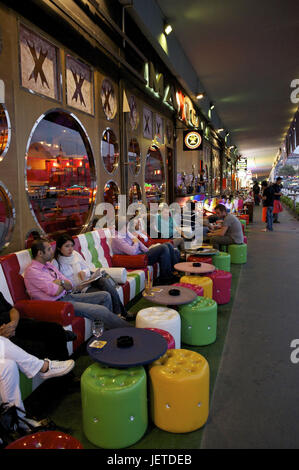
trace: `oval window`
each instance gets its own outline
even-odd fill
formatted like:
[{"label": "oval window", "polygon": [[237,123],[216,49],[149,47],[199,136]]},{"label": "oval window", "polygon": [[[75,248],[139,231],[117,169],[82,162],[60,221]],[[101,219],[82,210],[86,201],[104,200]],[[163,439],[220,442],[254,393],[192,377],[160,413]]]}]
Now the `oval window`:
[{"label": "oval window", "polygon": [[147,155],[145,169],[145,187],[147,203],[156,203],[164,202],[165,198],[165,174],[163,160],[160,152],[157,148],[156,150],[150,148]]},{"label": "oval window", "polygon": [[15,211],[14,206],[11,195],[4,184],[0,180],[0,251],[9,245],[10,240],[11,240],[15,222]]},{"label": "oval window", "polygon": [[104,191],[104,201],[111,204],[116,208],[114,209],[118,209],[118,196],[120,192],[118,185],[113,181],[109,181],[105,184]]},{"label": "oval window", "polygon": [[3,104],[0,104],[0,161],[1,161],[7,152],[9,147],[11,135],[11,128],[10,123],[9,116]]},{"label": "oval window", "polygon": [[111,129],[107,129],[103,134],[101,144],[101,153],[104,165],[108,173],[113,173],[117,169],[119,162],[119,147],[116,136]]},{"label": "oval window", "polygon": [[88,137],[78,119],[73,115],[61,110],[55,110],[43,115],[37,122],[32,132],[27,146],[28,150],[26,160],[27,192],[32,211],[37,221],[45,233],[54,238],[63,232],[67,232],[72,235],[81,233],[88,225],[94,206],[96,182],[94,161]]},{"label": "oval window", "polygon": [[142,194],[140,186],[138,183],[133,183],[130,188],[129,191],[129,204],[135,203],[142,202]]},{"label": "oval window", "polygon": [[129,144],[128,157],[129,164],[130,168],[131,171],[134,176],[138,174],[140,170],[141,164],[141,156],[140,147],[137,139],[136,138],[132,138]]}]

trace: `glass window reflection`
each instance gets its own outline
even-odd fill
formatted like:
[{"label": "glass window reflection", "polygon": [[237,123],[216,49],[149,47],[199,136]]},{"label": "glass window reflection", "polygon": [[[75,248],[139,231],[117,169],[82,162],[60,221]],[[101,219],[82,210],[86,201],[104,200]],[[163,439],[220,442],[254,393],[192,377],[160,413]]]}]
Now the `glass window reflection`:
[{"label": "glass window reflection", "polygon": [[107,129],[104,133],[102,138],[101,147],[101,154],[103,159],[104,165],[108,173],[113,173],[118,166],[119,162],[119,147],[116,136],[111,129]]},{"label": "glass window reflection", "polygon": [[145,187],[147,203],[164,202],[165,198],[165,174],[163,160],[160,151],[157,149],[150,148],[148,152],[146,160],[145,173]]},{"label": "glass window reflection", "polygon": [[11,132],[9,119],[8,114],[5,108],[1,103],[0,105],[0,161],[2,160],[8,150],[9,145],[10,141],[10,132]]},{"label": "glass window reflection", "polygon": [[133,183],[130,188],[129,191],[129,204],[141,202],[142,200],[142,194],[140,186],[138,183]]},{"label": "glass window reflection", "polygon": [[0,180],[0,251],[6,247],[9,243],[11,239],[13,231],[15,220],[15,211],[11,196],[2,182]]},{"label": "glass window reflection", "polygon": [[32,135],[26,160],[27,186],[29,200],[36,219],[44,231],[53,238],[66,231],[72,235],[80,233],[87,226],[93,207],[95,196],[95,171],[92,153],[88,139],[82,127],[73,115],[59,111],[49,113],[39,122]]},{"label": "glass window reflection", "polygon": [[104,201],[111,204],[115,207],[116,211],[118,208],[118,196],[120,193],[120,191],[118,186],[114,181],[110,181],[105,184],[104,191]]},{"label": "glass window reflection", "polygon": [[137,139],[136,138],[132,138],[129,144],[128,156],[129,166],[131,171],[133,175],[137,175],[138,174],[140,170],[141,160],[141,156],[140,147]]}]

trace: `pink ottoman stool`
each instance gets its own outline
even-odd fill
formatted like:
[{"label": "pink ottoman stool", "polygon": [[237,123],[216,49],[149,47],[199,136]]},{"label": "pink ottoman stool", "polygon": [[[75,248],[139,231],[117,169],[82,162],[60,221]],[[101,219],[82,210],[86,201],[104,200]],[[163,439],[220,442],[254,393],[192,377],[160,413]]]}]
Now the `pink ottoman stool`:
[{"label": "pink ottoman stool", "polygon": [[210,278],[213,282],[213,299],[220,305],[224,304],[229,303],[231,295],[231,285],[232,275],[230,272],[219,270],[217,270],[212,273],[206,274],[205,276]]},{"label": "pink ottoman stool", "polygon": [[243,239],[244,237],[244,239],[243,243],[246,244],[247,244],[247,236],[244,235]]},{"label": "pink ottoman stool", "polygon": [[172,286],[178,286],[188,288],[192,290],[197,293],[198,296],[204,296],[204,291],[203,287],[199,286],[199,285],[184,283],[177,283]]},{"label": "pink ottoman stool", "polygon": [[168,349],[175,349],[175,342],[173,336],[168,332],[167,331],[155,328],[145,328],[143,329],[149,330],[155,332],[159,334],[166,339],[168,345]]},{"label": "pink ottoman stool", "polygon": [[204,263],[213,264],[212,257],[202,257],[194,255],[190,255],[187,260],[189,262],[200,262]]}]

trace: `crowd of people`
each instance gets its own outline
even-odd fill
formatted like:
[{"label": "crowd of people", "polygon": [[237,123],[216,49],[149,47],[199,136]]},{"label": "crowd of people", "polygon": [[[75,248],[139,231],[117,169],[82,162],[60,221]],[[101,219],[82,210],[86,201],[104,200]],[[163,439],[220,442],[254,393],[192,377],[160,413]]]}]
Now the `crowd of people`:
[{"label": "crowd of people", "polygon": [[[66,233],[57,238],[55,250],[49,240],[42,238],[34,240],[31,247],[32,261],[26,269],[23,276],[26,289],[30,298],[35,300],[60,301],[70,302],[74,308],[75,315],[93,320],[101,320],[107,329],[133,326],[130,321],[135,315],[127,311],[118,294],[115,284],[111,283],[109,277],[102,276],[87,285],[83,282],[92,277],[92,270],[82,255],[75,250],[73,238]],[[0,292],[0,401],[16,406],[19,414],[26,417],[19,386],[19,369],[29,378],[38,375],[43,380],[68,374],[74,366],[74,360],[68,358],[67,342],[76,340],[76,336],[72,331],[66,331],[60,324],[21,318],[16,308],[8,303]],[[150,238],[142,217],[134,217],[128,225],[124,236],[118,236],[117,230],[111,240],[113,253],[130,255],[145,254],[149,266],[158,262],[160,266],[159,285],[176,283],[179,279],[174,267],[184,255],[185,237],[183,232],[170,215],[168,208],[163,207],[155,220],[155,229],[159,235],[159,239]],[[217,248],[221,245],[238,244],[243,243],[243,233],[241,223],[237,217],[229,213],[224,204],[218,204],[215,209],[215,215],[211,217],[204,216],[204,239]],[[38,426],[39,422],[27,417],[32,424]],[[161,240],[166,229],[167,239]]]}]

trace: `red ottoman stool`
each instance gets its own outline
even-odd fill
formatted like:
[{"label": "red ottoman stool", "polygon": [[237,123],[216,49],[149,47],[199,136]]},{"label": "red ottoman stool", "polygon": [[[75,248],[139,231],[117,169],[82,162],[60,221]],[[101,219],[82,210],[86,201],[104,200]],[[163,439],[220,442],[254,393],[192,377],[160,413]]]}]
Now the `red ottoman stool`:
[{"label": "red ottoman stool", "polygon": [[61,432],[57,431],[46,431],[44,432],[39,432],[25,436],[9,444],[5,449],[83,449],[82,444],[75,438],[71,436]]},{"label": "red ottoman stool", "polygon": [[168,349],[175,349],[175,341],[172,335],[168,332],[167,331],[155,328],[145,328],[143,329],[149,330],[155,332],[159,334],[165,339],[166,339],[168,345]]},{"label": "red ottoman stool", "polygon": [[201,257],[196,255],[192,255],[188,257],[187,261],[190,262],[200,262],[204,263],[213,264],[212,259],[212,257]]},{"label": "red ottoman stool", "polygon": [[247,225],[249,224],[249,215],[245,214],[243,214],[239,216],[239,218],[245,220]]},{"label": "red ottoman stool", "polygon": [[241,224],[242,226],[243,235],[245,236],[245,228],[243,224]]},{"label": "red ottoman stool", "polygon": [[229,303],[231,295],[231,285],[232,275],[230,272],[219,270],[215,270],[213,273],[205,274],[205,276],[210,278],[213,282],[213,299],[220,305],[224,304]]},{"label": "red ottoman stool", "polygon": [[204,291],[203,287],[202,287],[198,285],[186,283],[177,283],[172,286],[178,286],[187,288],[191,289],[195,292],[196,292],[198,296],[204,296]]},{"label": "red ottoman stool", "polygon": [[244,237],[244,239],[243,243],[246,244],[247,244],[247,236],[244,235],[243,239]]}]

